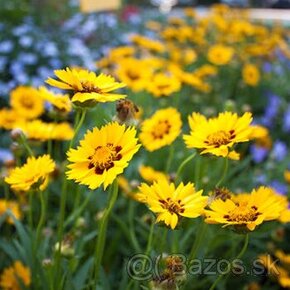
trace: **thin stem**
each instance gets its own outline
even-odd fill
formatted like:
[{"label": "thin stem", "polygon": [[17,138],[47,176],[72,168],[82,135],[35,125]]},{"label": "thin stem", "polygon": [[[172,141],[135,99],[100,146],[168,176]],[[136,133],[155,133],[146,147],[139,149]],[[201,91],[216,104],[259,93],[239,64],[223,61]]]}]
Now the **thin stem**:
[{"label": "thin stem", "polygon": [[25,138],[24,134],[20,134],[20,137],[21,143],[24,147],[28,153],[28,155],[33,157],[34,155],[34,154],[28,143],[26,138]]},{"label": "thin stem", "polygon": [[35,250],[37,249],[39,244],[41,233],[45,219],[46,211],[46,204],[44,196],[44,193],[41,191],[39,192],[41,204],[41,213],[39,221],[37,227],[36,235]]},{"label": "thin stem", "polygon": [[169,154],[166,165],[165,172],[168,173],[170,169],[174,153],[174,147],[175,146],[171,145],[169,150]]},{"label": "thin stem", "polygon": [[[77,112],[76,121],[77,119],[77,125],[74,130],[74,136],[71,140],[69,146],[69,150],[72,146],[73,147],[75,139],[77,138],[79,131],[80,130],[85,119],[86,114],[87,110],[85,109],[81,109],[81,110]],[[79,116],[80,114],[80,118]]]},{"label": "thin stem", "polygon": [[225,158],[224,168],[223,173],[220,179],[217,183],[215,187],[219,187],[221,185],[225,178],[227,174],[228,168],[228,158]]},{"label": "thin stem", "polygon": [[92,195],[93,191],[90,191],[83,203],[81,205],[78,209],[71,214],[65,222],[64,225],[64,227],[67,227],[70,223],[75,221],[79,217],[86,207],[89,202]]},{"label": "thin stem", "polygon": [[[64,176],[61,193],[60,202],[60,211],[59,222],[57,232],[57,236],[58,248],[55,253],[55,275],[56,273],[55,280],[57,284],[59,280],[59,273],[61,257],[61,250],[63,237],[64,229],[65,211],[66,213],[65,207],[66,209],[67,192],[68,182],[65,176]],[[86,111],[85,109],[82,109],[75,118],[79,122],[74,123],[76,124],[74,132],[74,136],[70,142],[68,150],[73,146],[75,138],[76,138],[79,131],[85,119]],[[79,118],[79,113],[81,113],[81,117]]]},{"label": "thin stem", "polygon": [[202,221],[199,227],[198,231],[195,238],[194,244],[191,250],[189,257],[189,261],[193,260],[196,256],[197,253],[204,238],[206,233],[207,228],[207,224]]},{"label": "thin stem", "polygon": [[149,232],[147,245],[145,255],[147,256],[149,254],[152,247],[153,236],[155,223],[152,220],[151,223],[150,230]]},{"label": "thin stem", "polygon": [[33,192],[29,192],[28,195],[29,193],[29,213],[28,217],[29,221],[29,225],[32,232],[33,226],[33,211],[32,213],[33,205]]},{"label": "thin stem", "polygon": [[100,268],[104,252],[105,241],[106,239],[107,227],[110,214],[117,199],[118,193],[118,184],[116,179],[111,187],[111,192],[108,207],[106,208],[100,223],[99,231],[95,251],[94,273],[94,285],[97,285]]},{"label": "thin stem", "polygon": [[249,241],[249,234],[246,234],[245,237],[244,244],[240,252],[236,258],[229,264],[228,265],[226,271],[219,275],[218,277],[212,285],[209,290],[214,290],[216,286],[223,277],[224,276],[229,273],[233,263],[233,261],[239,259],[243,256],[247,249]]},{"label": "thin stem", "polygon": [[47,142],[47,154],[51,156],[52,152],[52,141],[50,138]]},{"label": "thin stem", "polygon": [[135,233],[134,220],[134,211],[135,201],[131,200],[129,202],[129,208],[128,219],[129,227],[130,237],[132,242],[135,246],[136,249],[138,249],[138,252],[141,252],[141,247],[139,243]]},{"label": "thin stem", "polygon": [[196,152],[193,153],[182,162],[179,167],[176,174],[176,180],[177,182],[179,178],[182,171],[188,162],[189,162],[196,156]]}]

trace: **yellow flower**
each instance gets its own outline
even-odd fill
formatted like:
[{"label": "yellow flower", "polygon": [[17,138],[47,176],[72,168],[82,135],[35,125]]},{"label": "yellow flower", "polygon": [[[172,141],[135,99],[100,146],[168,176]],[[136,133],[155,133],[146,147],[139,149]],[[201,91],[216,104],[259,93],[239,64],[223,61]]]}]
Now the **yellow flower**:
[{"label": "yellow flower", "polygon": [[206,65],[203,65],[195,70],[194,73],[197,77],[201,78],[209,76],[213,76],[217,74],[218,70],[216,67],[208,64],[204,64]]},{"label": "yellow flower", "polygon": [[26,119],[33,119],[39,117],[44,111],[44,103],[38,92],[35,88],[31,87],[29,87],[19,86],[11,92],[10,101],[11,106],[16,113],[20,116]]},{"label": "yellow flower", "polygon": [[260,73],[258,69],[255,65],[251,64],[244,64],[242,72],[243,80],[245,83],[246,84],[250,86],[255,86],[259,83],[260,79]]},{"label": "yellow flower", "polygon": [[163,179],[168,180],[169,178],[166,174],[160,171],[158,171],[149,166],[147,166],[141,165],[139,168],[139,172],[141,176],[145,181],[149,183],[154,183],[152,182],[157,181]]},{"label": "yellow flower", "polygon": [[193,113],[189,118],[189,123],[191,131],[189,135],[184,135],[183,138],[188,148],[198,148],[202,150],[201,154],[210,153],[217,156],[228,157],[232,159],[239,159],[239,154],[234,151],[228,151],[237,143],[249,141],[252,130],[250,124],[252,120],[252,116],[250,112],[245,113],[241,118],[235,113],[229,112],[219,113],[217,118],[211,118],[207,120],[206,117],[198,113]]},{"label": "yellow flower", "polygon": [[158,97],[156,98],[169,96],[172,94],[179,91],[181,87],[181,83],[179,79],[173,75],[168,75],[164,73],[156,73],[151,80],[147,85],[147,88],[148,92],[152,93],[154,97]]},{"label": "yellow flower", "polygon": [[[17,202],[12,201],[8,201],[4,199],[0,199],[0,217],[8,211],[12,211],[11,212],[15,218],[19,220],[21,218],[21,214],[19,206]],[[13,224],[14,222],[12,218],[10,217],[7,218],[8,223]]]},{"label": "yellow flower", "polygon": [[208,52],[207,57],[210,62],[216,65],[225,65],[229,63],[231,61],[234,54],[234,50],[233,48],[228,46],[218,44],[211,47]]},{"label": "yellow flower", "polygon": [[134,35],[131,39],[133,43],[134,43],[142,48],[146,49],[153,52],[160,53],[164,52],[166,49],[164,44],[156,40],[150,39],[152,38],[145,37],[141,35]]},{"label": "yellow flower", "polygon": [[182,124],[181,117],[180,113],[173,107],[168,108],[159,110],[150,118],[144,121],[141,126],[141,132],[139,136],[140,140],[144,146],[148,151],[154,151],[160,148],[170,144],[177,138],[180,133]]},{"label": "yellow flower", "polygon": [[56,94],[43,86],[39,88],[39,92],[44,101],[46,101],[52,105],[55,108],[61,112],[68,113],[72,110],[72,105],[68,95],[58,94]]},{"label": "yellow flower", "polygon": [[122,83],[116,82],[114,78],[110,76],[102,74],[97,76],[94,72],[91,72],[87,70],[79,69],[74,69],[66,68],[66,70],[54,70],[55,75],[60,79],[57,80],[49,78],[46,82],[52,86],[57,87],[61,89],[68,90],[72,90],[74,94],[72,98],[72,102],[79,104],[83,103],[90,104],[96,102],[110,102],[127,97],[124,95],[110,93],[114,90],[125,87],[126,85]]},{"label": "yellow flower", "polygon": [[1,288],[4,290],[19,290],[23,289],[20,283],[21,283],[26,287],[30,286],[31,282],[31,274],[30,269],[25,266],[19,261],[15,261],[13,265],[5,269],[1,275],[0,284]]},{"label": "yellow flower", "polygon": [[140,193],[136,194],[139,201],[147,204],[150,210],[157,214],[157,218],[156,222],[162,221],[173,229],[175,228],[178,222],[181,217],[195,218],[200,216],[204,212],[204,208],[207,203],[208,197],[202,196],[202,190],[196,192],[193,184],[189,183],[185,185],[181,182],[176,189],[174,183],[169,183],[166,179],[162,179],[150,186],[144,183],[139,187]]},{"label": "yellow flower", "polygon": [[254,139],[255,141],[256,146],[257,146],[269,149],[272,147],[272,142],[271,138],[269,134],[269,130],[265,127],[260,125],[253,125],[252,128],[253,129],[251,134],[250,139]]},{"label": "yellow flower", "polygon": [[261,187],[256,190],[254,190],[249,194],[241,194],[226,200],[218,199],[215,200],[209,205],[210,209],[205,211],[206,215],[206,222],[212,224],[224,224],[224,226],[234,226],[239,229],[247,229],[252,231],[259,225],[265,221],[268,221],[278,219],[285,206],[282,200],[278,199],[273,193],[271,188]]},{"label": "yellow flower", "polygon": [[33,157],[29,157],[24,165],[20,167],[16,167],[16,168],[10,171],[9,176],[5,178],[5,182],[9,184],[13,190],[18,191],[22,191],[26,192],[33,189],[37,189],[44,190],[47,185],[49,176],[55,169],[55,162],[51,159],[49,155],[44,155],[37,158]]},{"label": "yellow flower", "polygon": [[286,182],[290,184],[290,170],[285,170],[284,174],[284,178],[286,181]]},{"label": "yellow flower", "polygon": [[118,61],[120,59],[129,57],[133,56],[135,52],[135,48],[131,46],[119,46],[121,47],[117,47],[110,50],[109,55],[108,57],[113,61]]},{"label": "yellow flower", "polygon": [[67,153],[68,160],[72,163],[68,165],[69,170],[67,173],[68,179],[73,179],[78,183],[86,185],[91,189],[95,189],[99,187],[103,184],[104,189],[113,182],[117,175],[121,174],[128,165],[128,162],[132,159],[133,155],[137,152],[141,145],[137,144],[136,130],[133,126],[126,129],[125,125],[120,125],[116,122],[112,122],[102,127],[101,129],[95,128],[91,131],[87,132],[77,149],[72,149]]},{"label": "yellow flower", "polygon": [[23,121],[23,118],[19,116],[19,114],[14,110],[4,108],[0,110],[0,128],[5,128],[3,129],[9,130],[13,129],[15,126],[19,121]]},{"label": "yellow flower", "polygon": [[150,80],[152,73],[148,66],[145,62],[140,60],[131,58],[126,58],[128,59],[124,59],[118,63],[118,67],[115,72],[117,77],[123,82],[126,83],[129,88],[134,92],[138,92],[144,90],[150,81]]},{"label": "yellow flower", "polygon": [[32,120],[34,121],[26,122],[20,122],[16,127],[21,129],[29,140],[47,141],[48,140],[68,140],[72,139],[74,135],[74,131],[70,124],[66,122],[58,123],[46,123],[40,120]]}]

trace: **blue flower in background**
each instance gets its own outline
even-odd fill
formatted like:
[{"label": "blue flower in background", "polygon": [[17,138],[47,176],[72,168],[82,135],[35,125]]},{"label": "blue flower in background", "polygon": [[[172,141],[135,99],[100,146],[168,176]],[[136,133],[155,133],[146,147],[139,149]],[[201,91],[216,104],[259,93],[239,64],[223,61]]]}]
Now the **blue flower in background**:
[{"label": "blue flower in background", "polygon": [[270,182],[269,186],[273,188],[276,192],[282,195],[284,195],[288,193],[288,186],[284,183],[280,182],[276,180],[272,180],[274,181]]},{"label": "blue flower in background", "polygon": [[273,146],[272,153],[273,158],[278,161],[281,161],[286,157],[287,153],[287,145],[283,142],[278,140],[278,141],[275,142]]},{"label": "blue flower in background", "polygon": [[287,109],[284,114],[283,119],[283,131],[289,133],[290,131],[290,104],[287,108]]},{"label": "blue flower in background", "polygon": [[0,42],[0,53],[7,53],[11,51],[12,49],[13,51],[14,46],[13,42],[9,40],[5,40],[5,41]]},{"label": "blue flower in background", "polygon": [[1,163],[8,161],[15,159],[13,157],[13,155],[10,150],[6,149],[0,148],[0,162],[3,162]]},{"label": "blue flower in background", "polygon": [[263,125],[270,127],[273,125],[273,121],[274,119],[277,115],[278,114],[281,103],[280,97],[276,95],[272,94],[268,96],[268,103],[261,121],[262,121]]},{"label": "blue flower in background", "polygon": [[256,163],[260,163],[264,161],[268,155],[269,151],[267,148],[262,147],[255,145],[251,145],[250,148],[250,153],[252,157],[252,160]]}]

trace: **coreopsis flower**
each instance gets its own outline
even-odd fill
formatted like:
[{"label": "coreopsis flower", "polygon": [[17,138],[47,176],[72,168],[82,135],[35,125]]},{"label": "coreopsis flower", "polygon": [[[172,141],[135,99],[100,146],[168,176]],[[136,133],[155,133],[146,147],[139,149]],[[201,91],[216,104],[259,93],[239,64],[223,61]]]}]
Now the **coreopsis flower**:
[{"label": "coreopsis flower", "polygon": [[142,48],[146,49],[153,52],[161,53],[165,51],[166,49],[164,44],[159,41],[151,39],[152,38],[145,37],[141,35],[134,35],[131,39],[131,41]]},{"label": "coreopsis flower", "polygon": [[7,109],[8,108],[4,108],[0,110],[0,128],[5,128],[3,129],[9,130],[13,129],[18,122],[24,120],[24,118],[20,116],[19,115],[15,110]]},{"label": "coreopsis flower", "polygon": [[241,117],[239,117],[236,113],[228,112],[220,113],[218,117],[207,119],[203,115],[194,112],[191,116],[189,116],[190,135],[184,135],[183,138],[188,148],[197,148],[202,150],[201,154],[210,153],[217,156],[227,157],[233,159],[239,159],[239,154],[232,149],[233,146],[238,143],[249,141],[252,131],[250,124],[252,120],[252,115],[248,112]]},{"label": "coreopsis flower", "polygon": [[73,179],[78,183],[86,185],[91,189],[95,189],[99,187],[103,184],[104,189],[113,182],[117,175],[121,174],[128,165],[133,156],[139,149],[141,145],[137,144],[136,130],[133,126],[126,129],[125,125],[120,125],[116,122],[112,122],[102,127],[101,129],[95,128],[91,131],[87,131],[87,132],[77,149],[72,149],[67,153],[68,160],[72,163],[68,165],[69,170],[67,174],[68,179]]},{"label": "coreopsis flower", "polygon": [[260,74],[259,70],[255,65],[251,64],[246,64],[243,66],[242,73],[244,83],[250,86],[255,86],[259,83],[260,79]]},{"label": "coreopsis flower", "polygon": [[193,183],[184,184],[180,183],[176,189],[174,183],[170,183],[165,179],[161,179],[150,186],[144,183],[141,184],[139,188],[140,193],[136,194],[136,198],[141,202],[147,204],[150,210],[157,214],[157,222],[163,221],[168,226],[174,229],[182,217],[194,218],[198,217],[202,214],[207,203],[208,197],[202,196],[202,190],[196,192]]},{"label": "coreopsis flower", "polygon": [[159,110],[150,118],[145,120],[141,125],[141,132],[139,136],[140,140],[145,148],[149,151],[154,151],[160,148],[173,143],[180,133],[182,124],[180,113],[173,107],[168,108]]},{"label": "coreopsis flower", "polygon": [[[14,201],[9,201],[5,199],[0,199],[0,217],[9,211],[12,213],[16,220],[21,218],[21,213],[20,208],[18,203]],[[8,217],[7,220],[8,223],[13,224],[14,222],[12,218],[10,217]]]},{"label": "coreopsis flower", "polygon": [[175,76],[173,74],[169,75],[168,75],[164,73],[156,73],[151,80],[147,85],[147,88],[148,92],[152,93],[154,97],[160,97],[169,96],[174,93],[179,91],[181,88],[181,83],[179,79]]},{"label": "coreopsis flower", "polygon": [[0,283],[1,289],[6,290],[19,290],[23,289],[22,285],[26,287],[29,287],[31,283],[31,273],[29,268],[25,266],[19,261],[15,261],[13,265],[5,269],[4,270],[1,275],[0,279]]},{"label": "coreopsis flower", "polygon": [[224,226],[234,226],[238,229],[246,229],[252,231],[259,225],[266,221],[278,219],[285,207],[285,203],[274,195],[271,188],[261,187],[256,190],[254,190],[249,194],[241,194],[226,200],[218,199],[214,200],[209,206],[210,210],[205,210],[206,218],[205,222],[212,224],[224,224]]},{"label": "coreopsis flower", "polygon": [[141,165],[139,168],[139,173],[144,180],[149,183],[153,183],[155,181],[159,181],[157,180],[163,179],[168,180],[169,178],[169,176],[164,173],[160,171],[158,171],[149,166],[147,166]]},{"label": "coreopsis flower", "polygon": [[290,184],[290,170],[285,170],[284,174],[284,178],[286,182]]},{"label": "coreopsis flower", "polygon": [[10,104],[12,108],[19,116],[24,118],[27,119],[33,119],[39,117],[44,111],[44,103],[43,99],[39,96],[39,93],[35,88],[31,87],[19,86],[11,92],[10,99]]},{"label": "coreopsis flower", "polygon": [[211,47],[210,48],[207,55],[208,60],[212,63],[219,66],[225,65],[229,63],[231,61],[234,54],[234,50],[233,48],[228,46],[218,44]]},{"label": "coreopsis flower", "polygon": [[143,90],[147,87],[150,82],[150,79],[152,75],[152,72],[150,68],[144,61],[137,59],[131,58],[127,58],[118,62],[118,66],[115,72],[115,73],[119,80],[127,84],[126,85],[134,92],[139,92]]},{"label": "coreopsis flower", "polygon": [[68,122],[56,123],[46,123],[40,120],[32,120],[34,121],[26,122],[20,122],[16,127],[21,129],[26,136],[27,139],[32,140],[43,141],[52,140],[56,140],[60,141],[64,140],[68,140],[72,139],[74,135],[74,131],[70,124]]},{"label": "coreopsis flower", "polygon": [[26,192],[30,190],[35,189],[44,190],[48,183],[49,176],[55,169],[55,162],[51,159],[49,155],[44,155],[37,158],[33,157],[29,157],[24,165],[20,167],[16,167],[16,168],[10,171],[8,177],[5,178],[5,182],[9,184],[13,190],[17,191]]},{"label": "coreopsis flower", "polygon": [[[276,280],[283,288],[288,289],[290,286],[290,275],[289,268],[290,264],[288,258],[290,257],[287,255],[285,255],[285,253],[279,250],[275,252],[275,257],[278,258],[274,261],[272,257],[269,255],[265,254],[261,255],[258,257],[258,261],[266,268],[272,279]],[[279,262],[281,263],[276,263]]]},{"label": "coreopsis flower", "polygon": [[69,98],[69,95],[57,94],[47,89],[47,88],[43,86],[38,89],[40,95],[43,99],[45,101],[49,103],[57,110],[61,112],[68,113],[72,110],[72,106],[71,102]]},{"label": "coreopsis flower", "polygon": [[116,82],[114,78],[110,76],[102,74],[96,75],[94,72],[82,69],[73,69],[67,68],[63,70],[55,70],[54,72],[59,80],[57,80],[50,78],[45,81],[50,85],[61,89],[73,91],[73,95],[71,100],[73,103],[86,105],[97,102],[110,102],[118,100],[126,97],[126,95],[116,94],[112,92],[117,89],[122,88],[126,86],[124,83]]}]

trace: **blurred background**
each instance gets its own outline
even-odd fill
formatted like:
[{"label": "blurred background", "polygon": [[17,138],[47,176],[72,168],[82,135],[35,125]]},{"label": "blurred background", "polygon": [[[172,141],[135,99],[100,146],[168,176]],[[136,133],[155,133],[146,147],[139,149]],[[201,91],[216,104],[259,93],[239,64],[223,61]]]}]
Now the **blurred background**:
[{"label": "blurred background", "polygon": [[[0,0],[0,104],[6,101],[10,90],[21,84],[37,86],[42,85],[44,80],[55,70],[67,66],[81,66],[90,69],[96,69],[95,62],[107,53],[111,47],[127,44],[132,33],[140,33],[148,36],[149,31],[143,27],[147,20],[165,18],[167,13],[177,13],[184,7],[197,7],[197,11],[206,11],[207,7],[215,3],[225,3],[231,6],[238,7],[273,8],[290,8],[290,0],[224,0],[220,1],[208,0],[135,0],[112,0],[104,1],[92,0]],[[283,10],[286,17],[290,17],[289,10]],[[262,9],[261,14],[264,18],[265,13]],[[271,16],[272,11],[266,14]]]}]

